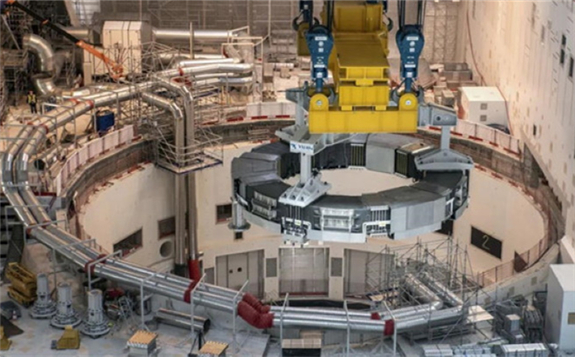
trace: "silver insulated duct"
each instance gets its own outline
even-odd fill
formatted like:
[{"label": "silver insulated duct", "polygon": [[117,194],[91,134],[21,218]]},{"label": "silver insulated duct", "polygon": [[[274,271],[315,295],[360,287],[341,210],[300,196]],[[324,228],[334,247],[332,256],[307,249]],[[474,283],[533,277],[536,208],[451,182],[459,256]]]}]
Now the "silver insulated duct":
[{"label": "silver insulated duct", "polygon": [[38,62],[38,68],[41,72],[50,74],[54,74],[54,60],[55,54],[49,42],[37,35],[33,34],[27,34],[23,36],[23,48],[37,56]]},{"label": "silver insulated duct", "polygon": [[[226,30],[193,30],[194,41],[201,42],[227,42],[237,37],[239,33]],[[156,42],[167,43],[190,41],[190,30],[174,29],[163,29],[153,28],[153,36]]]},{"label": "silver insulated duct", "polygon": [[23,48],[35,55],[38,60],[38,68],[41,73],[38,74],[32,77],[32,82],[38,95],[51,95],[57,88],[54,82],[54,77],[59,71],[56,67],[56,62],[59,62],[61,69],[61,61],[56,61],[56,56],[49,42],[37,35],[33,34],[26,34],[23,38]]},{"label": "silver insulated duct", "polygon": [[[189,314],[163,308],[160,308],[156,314],[156,319],[158,322],[168,324],[173,326],[180,327],[185,329],[190,330],[191,319]],[[194,316],[194,331],[201,331],[206,334],[209,330],[211,325],[211,321],[209,319],[197,316]]]}]

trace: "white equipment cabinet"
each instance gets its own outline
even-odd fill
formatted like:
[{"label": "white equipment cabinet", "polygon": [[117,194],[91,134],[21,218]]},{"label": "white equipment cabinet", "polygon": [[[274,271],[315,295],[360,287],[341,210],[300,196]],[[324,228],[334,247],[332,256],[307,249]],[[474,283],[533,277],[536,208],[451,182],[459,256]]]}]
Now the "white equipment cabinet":
[{"label": "white equipment cabinet", "polygon": [[486,125],[491,124],[499,124],[508,127],[508,120],[505,100],[497,87],[460,87],[461,97],[461,103],[463,115],[463,119]]}]

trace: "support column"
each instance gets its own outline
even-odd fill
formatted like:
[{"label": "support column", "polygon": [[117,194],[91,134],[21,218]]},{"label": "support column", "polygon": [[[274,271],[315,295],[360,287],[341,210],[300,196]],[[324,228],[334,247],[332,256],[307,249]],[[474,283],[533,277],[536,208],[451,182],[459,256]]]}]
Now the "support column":
[{"label": "support column", "polygon": [[186,230],[185,228],[186,220],[185,216],[186,212],[186,177],[183,175],[176,175],[175,176],[175,246],[174,269],[174,273],[179,276],[186,276],[186,268],[187,264],[186,259]]},{"label": "support column", "polygon": [[187,182],[188,216],[188,225],[189,271],[189,275],[190,279],[197,280],[201,277],[201,274],[199,260],[199,254],[197,240],[197,218],[196,187],[195,172],[191,172],[187,177]]},{"label": "support column", "polygon": [[[188,264],[189,272],[189,278],[197,281],[201,277],[201,273],[200,269],[197,239],[197,217],[196,187],[195,172],[193,171],[187,175],[187,191],[188,221],[188,244],[189,260]],[[185,102],[187,116],[186,117],[186,151],[184,161],[187,165],[193,164],[187,162],[195,148],[195,109],[192,95],[190,95]]]},{"label": "support column", "polygon": [[[186,270],[187,263],[186,258],[187,247],[186,238],[186,191],[186,179],[185,175],[175,174],[175,245],[174,272],[176,275],[185,277],[187,273]],[[176,157],[176,162],[180,163],[182,159],[185,149],[184,145],[185,141],[185,121],[182,118],[175,123],[175,135]]]},{"label": "support column", "polygon": [[440,149],[444,150],[448,150],[450,147],[451,127],[449,126],[442,126],[441,129],[440,145]]},{"label": "support column", "polygon": [[228,226],[228,227],[236,232],[242,232],[247,230],[250,228],[250,224],[245,220],[243,213],[243,208],[239,202],[234,198],[232,204],[232,219]]}]

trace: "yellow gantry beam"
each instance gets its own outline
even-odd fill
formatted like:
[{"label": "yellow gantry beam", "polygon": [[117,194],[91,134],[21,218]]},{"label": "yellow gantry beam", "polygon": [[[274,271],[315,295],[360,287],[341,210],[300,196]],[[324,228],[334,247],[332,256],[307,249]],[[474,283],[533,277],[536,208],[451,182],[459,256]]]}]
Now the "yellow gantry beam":
[{"label": "yellow gantry beam", "polygon": [[418,117],[417,97],[413,94],[409,93],[402,95],[398,108],[390,108],[387,110],[362,110],[344,111],[334,107],[329,107],[327,97],[323,94],[316,94],[311,98],[309,116],[309,129],[310,133],[371,133],[382,132],[409,133],[417,131]]}]

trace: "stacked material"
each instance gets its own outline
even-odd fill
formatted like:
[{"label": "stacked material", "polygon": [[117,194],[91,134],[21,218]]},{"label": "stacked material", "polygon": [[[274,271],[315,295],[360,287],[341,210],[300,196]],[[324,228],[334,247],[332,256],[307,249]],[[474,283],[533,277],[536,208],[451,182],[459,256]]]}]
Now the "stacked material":
[{"label": "stacked material", "polygon": [[422,345],[422,351],[423,349],[422,357],[453,357],[454,355],[453,351],[450,345],[444,344],[439,344],[435,345]]},{"label": "stacked material", "polygon": [[130,351],[130,355],[150,356],[155,352],[157,344],[157,339],[158,335],[154,333],[143,330],[139,330],[128,340],[127,345]]},{"label": "stacked material", "polygon": [[198,353],[198,357],[216,357],[225,356],[225,352],[228,346],[226,343],[217,342],[211,341],[207,341]]},{"label": "stacked material", "polygon": [[476,345],[474,346],[454,346],[453,348],[454,356],[476,356],[487,355],[487,356],[491,355],[491,347],[487,346],[480,346]]},{"label": "stacked material", "polygon": [[513,344],[505,345],[501,346],[501,356],[506,357],[549,357],[549,351],[544,344],[540,343],[533,344]]}]

